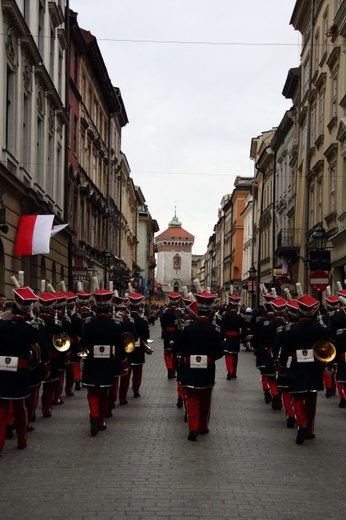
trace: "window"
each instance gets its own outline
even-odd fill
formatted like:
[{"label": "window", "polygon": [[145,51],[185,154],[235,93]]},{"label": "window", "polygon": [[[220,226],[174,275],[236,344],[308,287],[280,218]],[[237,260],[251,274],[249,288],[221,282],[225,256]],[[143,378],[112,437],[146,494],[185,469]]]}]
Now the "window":
[{"label": "window", "polygon": [[308,57],[305,62],[303,68],[303,73],[304,89],[304,93],[306,93],[309,91],[310,81],[310,61],[309,57]]},{"label": "window", "polygon": [[320,57],[320,49],[319,47],[320,43],[319,32],[317,32],[315,36],[315,59],[314,68],[315,72],[318,71],[319,67]]},{"label": "window", "polygon": [[330,168],[330,212],[333,213],[336,211],[336,167],[335,165]]},{"label": "window", "polygon": [[43,122],[39,116],[37,122],[37,148],[36,146],[37,154],[37,184],[42,187],[44,186],[43,172],[44,170],[43,166],[44,150],[44,126]]},{"label": "window", "polygon": [[29,168],[30,152],[30,142],[31,142],[29,137],[30,133],[30,127],[29,129],[30,121],[30,99],[24,94],[23,125],[22,151],[22,161],[23,167],[27,172]]},{"label": "window", "polygon": [[334,71],[333,75],[332,76],[332,101],[331,114],[332,118],[337,116],[337,101],[338,81],[338,71]]},{"label": "window", "polygon": [[328,39],[327,35],[329,26],[328,23],[328,12],[326,12],[323,18],[323,33],[324,37],[323,42],[323,54],[327,54]]},{"label": "window", "polygon": [[15,102],[16,97],[15,80],[15,75],[11,68],[7,66],[7,83],[6,102],[7,100],[6,109],[6,147],[9,152],[15,153],[15,123],[16,119]]},{"label": "window", "polygon": [[314,220],[314,185],[310,185],[309,190],[309,227],[312,228],[315,223]]},{"label": "window", "polygon": [[323,91],[321,94],[320,92],[319,103],[319,122],[318,124],[319,136],[323,135],[324,131],[324,106],[325,94]]},{"label": "window", "polygon": [[316,105],[313,105],[311,109],[311,113],[310,130],[311,130],[310,134],[311,140],[310,144],[310,148],[314,145],[316,138]]},{"label": "window", "polygon": [[77,137],[78,133],[78,118],[75,114],[74,116],[73,133],[73,152],[76,153],[77,153],[78,149],[77,147],[78,143]]},{"label": "window", "polygon": [[322,190],[322,179],[319,179],[318,183],[317,184],[317,218],[318,222],[322,222],[322,195],[323,197]]},{"label": "window", "polygon": [[182,269],[181,268],[181,259],[180,255],[176,254],[173,258],[173,269],[178,270]]}]

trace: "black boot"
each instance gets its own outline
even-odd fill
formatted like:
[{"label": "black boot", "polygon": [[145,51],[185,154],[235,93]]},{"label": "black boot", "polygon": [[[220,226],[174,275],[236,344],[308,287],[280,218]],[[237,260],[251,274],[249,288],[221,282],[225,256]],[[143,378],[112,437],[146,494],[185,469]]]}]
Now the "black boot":
[{"label": "black boot", "polygon": [[190,431],[188,438],[188,440],[192,441],[196,441],[197,440],[198,432],[197,430],[192,430],[194,431]]}]

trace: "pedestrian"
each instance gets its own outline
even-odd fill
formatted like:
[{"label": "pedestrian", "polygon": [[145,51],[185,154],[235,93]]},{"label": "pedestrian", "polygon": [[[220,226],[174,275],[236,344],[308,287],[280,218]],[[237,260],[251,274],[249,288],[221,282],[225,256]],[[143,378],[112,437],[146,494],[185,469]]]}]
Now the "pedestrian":
[{"label": "pedestrian", "polygon": [[189,429],[188,441],[196,441],[198,434],[208,434],[211,405],[212,389],[215,383],[215,361],[223,356],[222,334],[216,330],[209,318],[210,313],[215,303],[215,294],[204,291],[195,294],[198,316],[196,321],[192,321],[189,326],[185,327],[181,334],[179,342],[181,361],[181,365],[179,369],[179,380],[184,393],[184,399],[187,411],[187,418]]},{"label": "pedestrian", "polygon": [[108,400],[108,396],[110,389],[113,385],[117,366],[120,362],[123,371],[127,371],[128,365],[124,346],[121,336],[121,326],[112,319],[111,306],[113,296],[113,292],[105,289],[99,289],[92,293],[95,303],[97,315],[85,324],[80,344],[81,349],[87,353],[84,363],[82,378],[82,384],[87,387],[87,396],[89,407],[90,433],[94,437],[101,431],[106,429],[105,417],[107,412]]},{"label": "pedestrian", "polygon": [[292,395],[292,400],[297,426],[296,444],[301,444],[307,439],[315,439],[314,427],[317,399],[317,392],[323,390],[323,371],[327,362],[331,361],[334,357],[326,357],[321,360],[321,356],[316,354],[316,349],[320,351],[319,342],[323,341],[321,350],[327,350],[329,345],[327,330],[315,319],[319,308],[319,301],[306,294],[297,299],[299,310],[299,322],[286,333],[280,356],[278,370],[280,374],[286,374],[288,359],[292,359],[288,373],[289,381],[289,391]]}]

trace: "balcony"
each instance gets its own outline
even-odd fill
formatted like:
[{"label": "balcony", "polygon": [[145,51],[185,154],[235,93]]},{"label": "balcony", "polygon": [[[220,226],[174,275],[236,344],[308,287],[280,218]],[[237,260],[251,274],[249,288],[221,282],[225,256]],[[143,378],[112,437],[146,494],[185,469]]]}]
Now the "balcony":
[{"label": "balcony", "polygon": [[277,239],[277,247],[274,254],[275,257],[284,257],[291,265],[297,262],[299,257],[300,246],[301,240],[301,228],[282,228],[278,234]]}]

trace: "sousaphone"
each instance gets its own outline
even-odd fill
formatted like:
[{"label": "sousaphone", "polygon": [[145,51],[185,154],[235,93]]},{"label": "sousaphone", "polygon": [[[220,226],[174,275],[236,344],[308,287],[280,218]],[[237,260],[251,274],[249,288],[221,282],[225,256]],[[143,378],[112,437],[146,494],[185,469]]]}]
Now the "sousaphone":
[{"label": "sousaphone", "polygon": [[324,363],[329,363],[335,359],[336,355],[336,349],[334,345],[330,342],[326,340],[320,340],[316,342],[315,342],[313,346],[313,353],[316,359]]},{"label": "sousaphone", "polygon": [[53,339],[53,344],[56,350],[60,352],[65,352],[69,350],[71,344],[69,335],[65,332],[61,332],[60,334],[54,335],[53,336],[52,341]]}]

